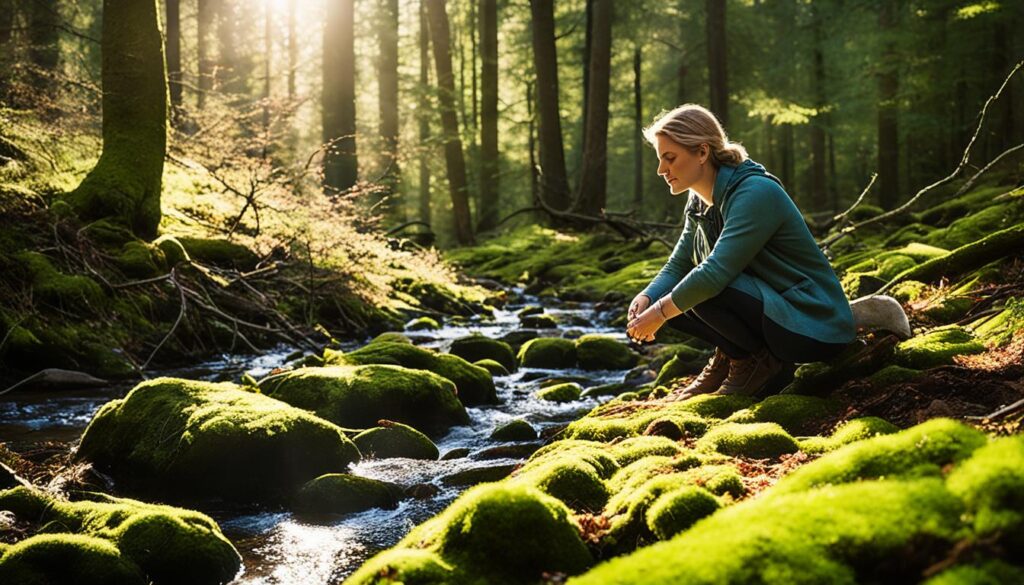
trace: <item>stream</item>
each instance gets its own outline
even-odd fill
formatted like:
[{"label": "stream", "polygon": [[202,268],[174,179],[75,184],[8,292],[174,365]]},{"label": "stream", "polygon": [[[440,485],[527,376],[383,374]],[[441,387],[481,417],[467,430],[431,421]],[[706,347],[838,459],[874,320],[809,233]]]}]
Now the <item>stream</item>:
[{"label": "stream", "polygon": [[[441,490],[429,499],[405,499],[394,510],[375,509],[360,513],[308,520],[284,511],[231,513],[203,510],[213,516],[242,555],[244,568],[232,584],[332,584],[342,581],[372,555],[395,544],[415,526],[447,507],[467,486],[448,487],[438,479],[469,468],[518,463],[522,458],[479,459],[472,454],[498,444],[488,438],[494,428],[514,418],[524,418],[539,431],[575,420],[598,404],[598,398],[586,398],[568,403],[545,402],[532,397],[543,379],[550,376],[587,378],[584,387],[622,381],[626,371],[543,370],[523,367],[512,375],[494,377],[501,404],[467,408],[471,424],[451,428],[445,435],[433,438],[442,454],[457,448],[469,449],[469,457],[435,461],[398,458],[363,461],[351,468],[351,473],[406,485],[431,483]],[[76,440],[100,405],[122,396],[132,387],[131,383],[85,391],[21,392],[0,399],[0,440],[16,451],[43,441],[70,442]],[[607,325],[611,314],[595,312],[596,303],[561,301],[551,297],[538,298],[515,288],[508,290],[513,301],[495,311],[493,320],[474,316],[465,325],[444,325],[438,330],[405,332],[417,345],[445,352],[453,340],[476,332],[496,339],[520,327],[517,312],[526,305],[539,305],[563,324],[557,330],[541,330],[540,335],[603,333],[626,342],[625,332]],[[279,347],[257,356],[224,356],[192,367],[153,373],[204,380],[237,380],[243,372],[259,378],[283,364],[293,348]],[[343,342],[345,352],[361,346],[366,341]]]}]

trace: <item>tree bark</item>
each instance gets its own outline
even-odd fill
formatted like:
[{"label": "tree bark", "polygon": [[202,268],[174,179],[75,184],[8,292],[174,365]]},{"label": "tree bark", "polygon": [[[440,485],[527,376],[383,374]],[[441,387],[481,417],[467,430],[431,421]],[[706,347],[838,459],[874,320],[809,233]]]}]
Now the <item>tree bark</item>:
[{"label": "tree bark", "polygon": [[398,163],[399,127],[399,80],[398,76],[399,56],[398,32],[399,26],[399,0],[380,0],[380,16],[378,26],[379,56],[379,99],[380,131],[383,146],[382,163],[386,168],[382,180],[386,190],[381,194],[389,198],[385,208],[386,212],[400,222],[405,220],[404,207],[399,199],[400,193],[399,183],[401,175]]},{"label": "tree bark", "polygon": [[643,111],[641,78],[642,66],[642,50],[638,43],[634,50],[633,68],[634,72],[634,172],[634,208],[640,210],[643,202],[643,139],[642,135],[643,123]]},{"label": "tree bark", "polygon": [[708,53],[708,62],[710,97],[711,109],[723,125],[728,126],[728,85],[727,62],[726,21],[726,0],[706,0],[706,30]]},{"label": "tree bark", "polygon": [[[424,149],[430,138],[430,125],[426,114],[430,106],[429,101],[425,92],[420,93],[417,116],[419,124],[418,133],[421,152],[419,158],[419,217],[422,222],[431,224],[430,171],[428,154]],[[419,8],[419,80],[421,88],[426,88],[429,83],[429,29],[426,14],[425,1],[420,1]]]},{"label": "tree bark", "polygon": [[101,58],[103,150],[99,161],[78,187],[68,195],[68,201],[83,219],[109,218],[129,226],[136,235],[148,239],[156,237],[161,215],[160,203],[161,183],[166,144],[168,91],[162,39],[155,0],[103,0]]},{"label": "tree bark", "polygon": [[879,201],[882,208],[888,210],[897,206],[899,198],[899,160],[898,107],[896,102],[899,84],[895,43],[890,37],[895,33],[896,19],[895,4],[882,1],[878,19],[879,29],[884,38],[878,78],[878,86],[879,100],[877,116],[878,144],[878,167]]},{"label": "tree bark", "polygon": [[29,43],[28,56],[33,68],[30,72],[29,77],[32,86],[45,97],[52,97],[56,89],[52,79],[47,75],[56,71],[60,61],[59,34],[60,16],[58,0],[33,0],[28,3],[28,39]]},{"label": "tree bark", "polygon": [[557,63],[554,29],[553,0],[530,0],[532,19],[532,37],[537,88],[537,107],[539,123],[540,177],[541,195],[548,205],[557,210],[567,210],[571,203],[569,195],[559,109],[559,97]]},{"label": "tree bark", "polygon": [[826,136],[825,125],[826,115],[824,111],[826,105],[825,90],[825,67],[824,60],[821,16],[813,3],[810,8],[813,28],[813,89],[815,104],[818,112],[811,121],[810,133],[811,153],[811,211],[824,211],[828,205],[828,190],[826,182]]},{"label": "tree bark", "polygon": [[498,100],[498,25],[497,0],[480,0],[480,8],[478,14],[480,29],[481,75],[480,137],[481,143],[480,201],[478,231],[490,230],[498,224],[500,206],[499,173]]},{"label": "tree bark", "polygon": [[445,154],[450,194],[453,207],[455,235],[460,245],[474,244],[467,190],[466,166],[458,124],[458,109],[449,42],[449,25],[444,0],[426,0],[427,14],[432,40],[443,131],[445,135]]},{"label": "tree bark", "polygon": [[215,62],[211,54],[211,37],[219,0],[197,0],[197,47],[198,69],[198,82],[197,109],[202,110],[205,106],[206,100],[213,87],[214,66]]},{"label": "tree bark", "polygon": [[323,42],[323,63],[322,112],[323,140],[325,144],[324,164],[324,186],[330,194],[347,190],[354,186],[358,178],[358,166],[356,136],[355,66],[354,45],[354,0],[328,0]]},{"label": "tree bark", "polygon": [[180,0],[166,0],[166,53],[169,93],[172,110],[172,122],[176,119],[178,110],[182,104],[183,89],[181,82],[182,75],[181,60]]},{"label": "tree bark", "polygon": [[593,13],[594,18],[590,67],[590,82],[586,139],[584,146],[579,192],[579,211],[584,214],[599,216],[606,205],[607,177],[607,140],[609,109],[610,61],[612,38],[612,0],[594,0]]}]

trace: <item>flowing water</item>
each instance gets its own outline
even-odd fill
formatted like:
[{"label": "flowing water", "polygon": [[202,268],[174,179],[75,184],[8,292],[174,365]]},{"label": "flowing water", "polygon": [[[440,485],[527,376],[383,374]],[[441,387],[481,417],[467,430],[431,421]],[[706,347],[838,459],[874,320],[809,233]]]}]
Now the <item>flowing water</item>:
[{"label": "flowing water", "polygon": [[[468,408],[470,425],[454,427],[435,441],[442,454],[457,448],[468,448],[470,456],[450,460],[428,461],[399,458],[363,461],[351,468],[352,473],[405,485],[429,483],[441,490],[429,499],[404,499],[395,510],[373,510],[312,521],[287,512],[227,513],[210,511],[243,556],[244,567],[234,584],[329,584],[339,582],[377,552],[395,544],[415,526],[442,510],[467,487],[447,487],[438,479],[469,468],[514,464],[522,459],[479,459],[472,454],[497,444],[488,438],[495,427],[514,418],[524,418],[539,431],[574,420],[599,403],[592,397],[568,403],[541,402],[532,396],[545,376],[580,377],[584,387],[624,380],[624,371],[542,370],[522,367],[512,375],[494,377],[501,404]],[[15,449],[44,440],[75,441],[96,410],[107,401],[124,395],[130,384],[80,392],[24,392],[0,398],[0,440]],[[495,310],[494,319],[471,318],[466,325],[447,325],[438,330],[407,333],[417,345],[446,351],[454,339],[476,332],[496,338],[520,327],[516,312],[528,303],[544,306],[547,314],[560,316],[560,331],[541,331],[542,335],[605,333],[625,342],[624,332],[607,326],[608,315],[595,312],[595,303],[569,303],[547,298],[540,299],[512,289],[516,302]],[[291,349],[282,347],[258,356],[227,356],[186,369],[162,372],[167,375],[208,380],[236,380],[245,371],[258,378],[284,363]],[[363,342],[343,343],[342,350],[353,350]]]}]

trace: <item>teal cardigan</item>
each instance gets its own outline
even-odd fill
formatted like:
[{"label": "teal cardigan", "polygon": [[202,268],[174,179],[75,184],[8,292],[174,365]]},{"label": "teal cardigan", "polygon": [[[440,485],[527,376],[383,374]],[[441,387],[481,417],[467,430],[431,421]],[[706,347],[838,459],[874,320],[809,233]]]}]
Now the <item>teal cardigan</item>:
[{"label": "teal cardigan", "polygon": [[787,330],[829,343],[849,343],[856,334],[851,308],[834,270],[818,246],[798,209],[779,181],[760,164],[748,159],[738,165],[719,167],[712,194],[713,207],[707,207],[694,192],[690,193],[683,230],[667,262],[642,293],[654,301],[669,293],[674,304],[683,312],[717,295],[728,285],[763,301],[765,316]]}]

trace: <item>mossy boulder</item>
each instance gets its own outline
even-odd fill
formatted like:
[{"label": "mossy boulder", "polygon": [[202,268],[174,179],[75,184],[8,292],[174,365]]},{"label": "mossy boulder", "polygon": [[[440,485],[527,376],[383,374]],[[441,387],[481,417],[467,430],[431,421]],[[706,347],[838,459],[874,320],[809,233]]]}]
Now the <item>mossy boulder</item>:
[{"label": "mossy boulder", "polygon": [[869,376],[868,379],[872,384],[878,387],[884,387],[913,380],[917,378],[921,375],[921,371],[916,369],[903,367],[898,365],[892,364],[881,369]]},{"label": "mossy boulder", "polygon": [[457,355],[443,354],[413,345],[398,342],[378,341],[347,353],[336,350],[328,349],[323,353],[326,365],[343,365],[390,364],[434,373],[453,382],[456,388],[459,400],[466,406],[498,403],[496,389],[490,372],[483,368],[475,366]]},{"label": "mossy boulder", "polygon": [[491,359],[501,364],[509,372],[514,372],[517,368],[516,358],[511,346],[505,342],[477,334],[464,337],[453,340],[450,348],[449,353],[460,357],[470,362],[475,362],[485,359]]},{"label": "mossy boulder", "polygon": [[376,425],[377,420],[384,419],[405,423],[430,434],[444,430],[454,425],[468,424],[470,418],[456,396],[455,386],[451,381],[432,372],[393,365],[333,366],[304,368],[262,379],[258,385],[264,394],[313,413],[343,427],[367,428]]},{"label": "mossy boulder", "polygon": [[521,366],[532,368],[555,369],[562,369],[575,368],[577,359],[575,341],[569,339],[548,337],[540,337],[528,341],[521,346],[517,358]]},{"label": "mossy boulder", "polygon": [[381,574],[394,582],[415,583],[522,583],[540,581],[544,573],[574,575],[583,572],[593,561],[568,510],[561,502],[529,486],[501,484],[486,484],[469,489],[443,512],[415,528],[394,548],[370,559],[345,582],[350,585],[380,583]]},{"label": "mossy boulder", "polygon": [[492,376],[506,376],[511,374],[501,363],[491,359],[483,359],[473,362],[473,365],[484,368],[490,372]]},{"label": "mossy boulder", "polygon": [[490,435],[491,440],[506,442],[521,441],[531,441],[537,439],[537,432],[528,422],[522,419],[514,419],[496,428]]},{"label": "mossy boulder", "polygon": [[727,455],[754,458],[776,458],[782,455],[799,451],[799,446],[795,439],[776,423],[753,423],[749,424],[727,423],[712,428],[697,443],[698,448],[721,453]]},{"label": "mossy boulder", "polygon": [[69,311],[81,311],[94,312],[108,305],[108,300],[100,286],[96,281],[86,276],[64,274],[58,270],[47,256],[33,251],[25,251],[14,256],[27,274],[29,282],[31,282],[33,294],[42,300]]},{"label": "mossy boulder", "polygon": [[391,331],[381,333],[369,341],[369,343],[384,342],[394,342],[412,344],[412,340],[401,332]]},{"label": "mossy boulder", "polygon": [[401,487],[395,484],[364,477],[343,473],[331,473],[312,479],[301,487],[296,494],[292,504],[295,510],[302,513],[322,514],[327,513],[342,514],[359,512],[374,508],[394,509],[403,496]]},{"label": "mossy boulder", "polygon": [[818,397],[788,394],[771,396],[745,409],[740,410],[727,417],[726,422],[746,423],[763,422],[771,422],[779,424],[784,430],[793,435],[817,434],[818,428],[825,419],[838,413],[839,406],[836,402]]},{"label": "mossy boulder", "polygon": [[606,335],[586,334],[576,339],[576,354],[579,367],[586,370],[619,370],[632,368],[638,362],[638,355],[622,343]]},{"label": "mossy boulder", "polygon": [[231,581],[241,566],[241,557],[211,518],[198,512],[98,494],[87,494],[92,500],[68,502],[33,488],[17,487],[0,493],[0,509],[13,513],[18,520],[38,526],[43,533],[29,538],[0,553],[0,583],[134,583],[175,584],[180,583],[217,584]]},{"label": "mossy boulder", "polygon": [[323,473],[343,470],[361,457],[357,448],[336,425],[272,398],[244,390],[235,385],[170,378],[159,378],[139,384],[124,397],[105,404],[93,417],[82,437],[75,457],[89,461],[127,486],[177,497],[208,497],[243,501],[280,499],[304,482]]},{"label": "mossy boulder", "polygon": [[831,435],[826,437],[819,436],[811,437],[800,441],[801,450],[810,453],[819,453],[833,450],[848,444],[881,435],[886,435],[898,432],[899,428],[881,418],[868,416],[845,421],[838,425]]},{"label": "mossy boulder", "polygon": [[364,457],[383,458],[401,457],[415,459],[437,460],[440,454],[436,446],[426,435],[407,425],[387,420],[377,421],[380,426],[368,429],[356,435],[352,439]]},{"label": "mossy boulder", "polygon": [[167,272],[167,264],[164,253],[159,246],[136,240],[125,243],[115,258],[115,264],[128,276],[139,278],[152,277]]},{"label": "mossy boulder", "polygon": [[520,317],[520,325],[525,328],[542,329],[552,329],[558,327],[558,321],[552,316],[545,314],[530,314]]},{"label": "mossy boulder", "polygon": [[661,540],[667,540],[688,529],[698,521],[712,514],[721,507],[717,498],[705,489],[695,486],[687,486],[662,495],[656,500],[647,511],[645,518],[649,530]]},{"label": "mossy boulder", "polygon": [[1017,435],[996,439],[974,452],[972,457],[959,466],[948,476],[947,483],[950,491],[962,499],[967,506],[974,530],[980,537],[1006,537],[1015,550],[1020,550],[1024,543],[1024,436]]},{"label": "mossy boulder", "polygon": [[578,400],[582,392],[582,388],[578,383],[572,382],[567,382],[546,387],[539,390],[534,394],[538,399],[554,402],[568,402]]},{"label": "mossy boulder", "polygon": [[404,328],[408,331],[412,331],[437,330],[441,327],[437,320],[428,316],[422,316],[408,323]]},{"label": "mossy boulder", "polygon": [[900,343],[896,348],[895,360],[897,364],[910,368],[925,369],[953,363],[953,358],[958,355],[968,355],[980,353],[985,351],[985,345],[969,331],[957,325],[952,325],[938,328]]},{"label": "mossy boulder", "polygon": [[191,259],[203,263],[225,268],[231,268],[243,271],[253,270],[256,266],[259,259],[253,251],[241,244],[222,239],[178,236],[177,240],[186,251]]}]

